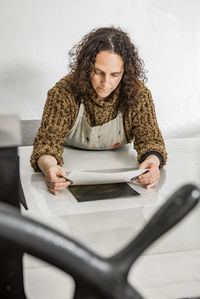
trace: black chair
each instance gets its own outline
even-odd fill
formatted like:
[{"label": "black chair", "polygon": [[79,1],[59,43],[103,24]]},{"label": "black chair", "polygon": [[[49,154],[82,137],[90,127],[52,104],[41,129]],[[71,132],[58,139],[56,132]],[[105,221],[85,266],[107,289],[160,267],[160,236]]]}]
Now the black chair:
[{"label": "black chair", "polygon": [[[0,238],[4,239],[23,251],[47,262],[61,269],[72,276],[75,281],[75,288],[74,299],[144,299],[137,290],[128,283],[127,276],[130,268],[139,256],[156,240],[167,231],[175,225],[195,207],[200,198],[200,192],[198,188],[193,185],[185,185],[175,192],[155,214],[134,240],[120,252],[109,258],[103,258],[94,253],[79,243],[51,228],[23,216],[14,208],[3,203],[0,204]],[[1,298],[17,298],[21,299],[25,297],[0,297]]]},{"label": "black chair", "polygon": [[[19,117],[16,115],[0,115],[0,190],[0,201],[15,207],[19,211],[20,202],[22,202],[26,209],[25,197],[23,197],[23,191],[20,184],[18,151],[17,147],[21,142],[21,134],[19,121]],[[0,237],[0,298],[25,298],[23,287],[23,267],[22,262],[23,250],[18,246],[12,242],[4,239]]]},{"label": "black chair", "polygon": [[[23,290],[23,271],[22,258],[23,252],[21,248],[12,242],[8,240],[3,239],[0,233],[0,298],[25,298]],[[19,211],[20,192],[19,165],[18,157],[17,152],[17,147],[2,147],[0,150],[0,167],[1,171],[0,176],[0,202],[8,204],[15,207]],[[12,293],[12,297],[7,296]]]}]

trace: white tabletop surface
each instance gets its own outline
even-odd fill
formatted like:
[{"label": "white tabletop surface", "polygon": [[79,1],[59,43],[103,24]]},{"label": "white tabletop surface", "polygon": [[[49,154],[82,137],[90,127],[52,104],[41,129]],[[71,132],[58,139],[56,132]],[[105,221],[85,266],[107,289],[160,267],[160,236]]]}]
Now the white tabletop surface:
[{"label": "white tabletop surface", "polygon": [[[165,140],[168,154],[168,163],[161,171],[161,177],[158,186],[148,191],[136,183],[132,187],[142,195],[134,198],[122,198],[78,203],[68,189],[64,190],[57,196],[50,194],[45,186],[44,177],[41,173],[34,173],[29,163],[32,147],[19,147],[21,180],[29,209],[27,212],[22,209],[24,215],[35,218],[61,231],[79,241],[100,255],[105,256],[110,256],[117,252],[138,234],[141,229],[154,213],[175,190],[184,184],[192,183],[200,187],[200,138],[186,138]],[[200,204],[185,219],[145,251],[132,267],[129,274],[129,280],[146,299],[161,299],[180,298],[200,295]],[[27,255],[24,259],[25,273],[24,277],[26,294],[29,299],[72,299],[74,285],[71,277],[43,262]],[[138,168],[136,153],[130,144],[121,148],[111,151],[89,151],[66,148],[63,155],[65,163],[64,167],[67,172],[73,170],[94,170],[111,169]]]}]

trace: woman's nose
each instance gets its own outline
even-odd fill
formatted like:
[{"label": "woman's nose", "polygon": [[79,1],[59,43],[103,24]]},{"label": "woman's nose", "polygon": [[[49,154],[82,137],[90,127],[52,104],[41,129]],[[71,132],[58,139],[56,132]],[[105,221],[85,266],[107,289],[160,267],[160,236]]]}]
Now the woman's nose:
[{"label": "woman's nose", "polygon": [[110,77],[109,76],[105,76],[102,78],[102,82],[104,86],[108,86],[110,83]]}]

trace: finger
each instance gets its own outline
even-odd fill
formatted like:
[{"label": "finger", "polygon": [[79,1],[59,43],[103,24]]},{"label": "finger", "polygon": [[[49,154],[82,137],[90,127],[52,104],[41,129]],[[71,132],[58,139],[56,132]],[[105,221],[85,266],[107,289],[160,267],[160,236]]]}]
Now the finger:
[{"label": "finger", "polygon": [[65,178],[61,178],[57,176],[48,176],[47,175],[46,180],[52,183],[62,183],[66,182],[66,179]]},{"label": "finger", "polygon": [[146,185],[146,189],[150,189],[156,186],[157,182],[157,181],[152,182],[154,183],[148,184]]},{"label": "finger", "polygon": [[69,185],[70,182],[69,182],[65,180],[63,181],[65,182],[56,182],[46,181],[47,184],[52,187],[57,188],[58,187],[59,188],[60,186],[63,187],[61,186],[66,187],[68,185]]},{"label": "finger", "polygon": [[146,184],[147,189],[151,188],[157,185],[157,184],[159,180],[159,178],[155,178],[157,179],[153,180],[150,182]]},{"label": "finger", "polygon": [[64,177],[60,177],[58,182],[63,183],[67,182],[66,181],[66,178]]},{"label": "finger", "polygon": [[61,190],[67,188],[70,184],[70,182],[66,181],[64,182],[66,183],[61,183],[56,185],[57,190]]},{"label": "finger", "polygon": [[155,173],[159,173],[159,171],[156,171],[158,170],[152,167],[148,167],[148,171],[145,172],[140,175],[139,174],[139,178],[146,177],[152,177],[150,176],[157,174]]},{"label": "finger", "polygon": [[48,188],[54,191],[59,191],[64,189],[68,187],[70,183],[65,181],[65,183],[53,183],[53,184],[48,182],[46,183]]},{"label": "finger", "polygon": [[158,175],[153,174],[155,175],[148,177],[143,177],[139,179],[138,178],[138,182],[145,185],[148,184],[153,184],[153,183],[158,181],[159,179],[159,175],[157,174]]},{"label": "finger", "polygon": [[60,167],[56,173],[57,177],[59,178],[66,179],[67,176],[64,169]]},{"label": "finger", "polygon": [[151,172],[146,172],[148,173],[143,174],[138,177],[139,180],[147,179],[151,178],[154,174]]},{"label": "finger", "polygon": [[50,192],[51,193],[54,195],[57,195],[58,193],[58,191],[53,190],[55,189],[49,188],[48,189]]},{"label": "finger", "polygon": [[146,183],[150,182],[148,183],[150,183],[155,180],[158,176],[154,174],[149,175],[151,174],[147,175],[145,175],[139,176],[138,181],[143,184]]}]

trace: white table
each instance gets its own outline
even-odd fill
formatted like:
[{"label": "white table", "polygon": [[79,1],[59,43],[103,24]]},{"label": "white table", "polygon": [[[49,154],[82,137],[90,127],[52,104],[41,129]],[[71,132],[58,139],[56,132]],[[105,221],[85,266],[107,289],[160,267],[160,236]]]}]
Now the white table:
[{"label": "white table", "polygon": [[[37,219],[48,224],[53,227],[78,240],[102,256],[108,256],[112,255],[125,246],[130,240],[134,238],[156,210],[177,188],[186,183],[193,183],[200,187],[200,138],[189,138],[185,139],[175,139],[165,140],[168,154],[168,164],[161,172],[161,178],[158,186],[150,191],[138,185],[133,186],[142,196],[129,199],[125,198],[78,203],[68,190],[64,190],[57,196],[51,195],[46,188],[43,175],[39,173],[34,173],[29,164],[32,147],[19,147],[20,163],[20,172],[23,188],[29,208],[28,212],[23,210],[23,214]],[[160,239],[144,253],[132,267],[129,276],[130,282],[148,299],[166,299],[200,295],[200,205],[189,214],[182,222]],[[26,255],[24,260],[25,276],[25,289],[29,299],[57,299],[72,298],[73,288],[73,282],[71,278],[53,267]],[[64,167],[66,171],[77,170],[89,170],[137,167],[136,154],[131,146],[125,146],[117,150],[104,152],[88,151],[66,148],[64,152]]]}]

